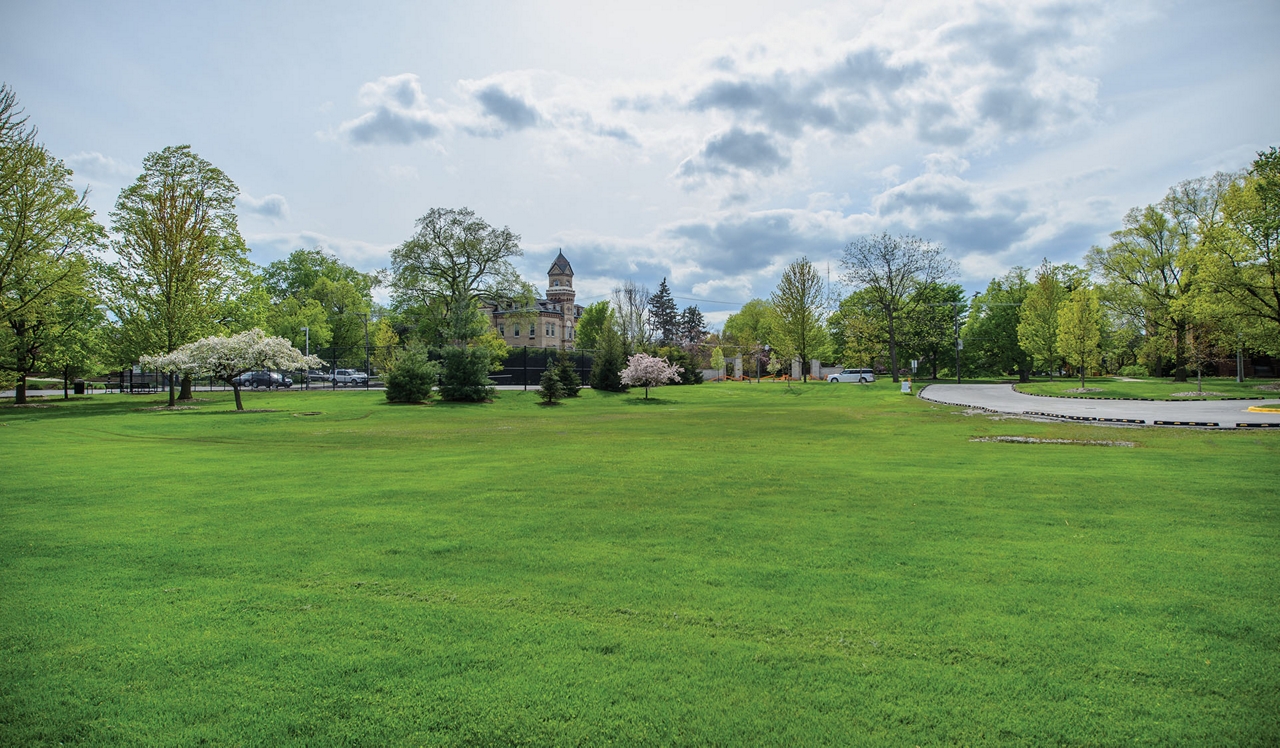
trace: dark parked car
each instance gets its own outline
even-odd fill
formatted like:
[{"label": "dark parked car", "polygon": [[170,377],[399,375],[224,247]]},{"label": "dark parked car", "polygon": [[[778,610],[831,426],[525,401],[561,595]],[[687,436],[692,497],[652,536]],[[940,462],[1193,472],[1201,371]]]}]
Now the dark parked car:
[{"label": "dark parked car", "polygon": [[243,374],[234,379],[235,383],[242,387],[250,387],[255,389],[260,387],[271,388],[291,387],[293,383],[292,379],[274,372],[262,371],[256,371]]}]

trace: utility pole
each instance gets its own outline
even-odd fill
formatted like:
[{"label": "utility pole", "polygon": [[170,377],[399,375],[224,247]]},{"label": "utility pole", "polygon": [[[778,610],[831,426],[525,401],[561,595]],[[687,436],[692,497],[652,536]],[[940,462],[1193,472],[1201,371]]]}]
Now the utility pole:
[{"label": "utility pole", "polygon": [[956,373],[957,384],[961,384],[960,353],[963,345],[960,337],[959,318],[959,305],[958,303],[953,306],[954,312],[954,329],[955,343],[956,365],[955,369]]},{"label": "utility pole", "polygon": [[[309,356],[309,326],[305,326],[301,328],[305,334],[305,355]],[[304,389],[309,389],[310,374],[308,369],[304,371]]]},{"label": "utility pole", "polygon": [[365,358],[366,390],[369,388],[369,380],[371,375],[370,364],[368,327],[369,314],[365,312],[362,316],[364,323],[365,351]]}]

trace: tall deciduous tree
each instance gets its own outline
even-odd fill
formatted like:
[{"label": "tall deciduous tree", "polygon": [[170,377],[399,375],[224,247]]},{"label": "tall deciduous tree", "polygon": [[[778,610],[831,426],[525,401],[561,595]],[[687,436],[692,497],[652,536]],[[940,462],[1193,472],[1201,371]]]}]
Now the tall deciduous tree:
[{"label": "tall deciduous tree", "polygon": [[829,341],[823,323],[824,312],[828,301],[826,286],[821,275],[805,256],[786,266],[771,299],[774,315],[773,328],[779,339],[779,348],[802,362],[802,376],[807,382],[808,370],[808,361],[826,350]]},{"label": "tall deciduous tree", "polygon": [[[168,353],[210,331],[217,324],[215,309],[237,278],[237,269],[244,263],[247,250],[239,233],[235,208],[237,186],[226,174],[192,151],[189,145],[168,147],[145,157],[141,176],[121,192],[111,216],[116,237],[113,248],[119,259],[110,277],[110,307],[121,323],[124,341],[134,353]],[[175,386],[170,379],[170,405],[175,399]]]},{"label": "tall deciduous tree", "polygon": [[1218,176],[1185,181],[1173,187],[1159,204],[1133,209],[1125,216],[1123,229],[1113,233],[1108,247],[1094,247],[1089,254],[1090,268],[1113,288],[1107,295],[1109,303],[1123,316],[1140,320],[1149,334],[1169,336],[1175,367],[1175,381],[1187,381],[1186,337],[1188,325],[1193,321],[1198,261],[1203,257],[1203,246],[1214,241],[1221,221],[1221,207],[1230,176]]},{"label": "tall deciduous tree", "polygon": [[1214,237],[1200,263],[1201,279],[1210,293],[1207,301],[1215,307],[1213,316],[1232,318],[1246,343],[1273,356],[1280,356],[1280,149],[1273,147],[1258,154],[1244,178],[1228,186],[1223,199],[1224,230]]},{"label": "tall deciduous tree", "polygon": [[1038,363],[1046,367],[1052,380],[1054,372],[1062,358],[1059,346],[1059,312],[1071,293],[1062,280],[1060,270],[1046,259],[1037,270],[1034,282],[1028,290],[1020,312],[1017,333],[1019,346]]},{"label": "tall deciduous tree", "polygon": [[1030,358],[1019,342],[1018,333],[1021,306],[1026,299],[1030,286],[1026,268],[1015,267],[999,278],[992,279],[986,290],[973,299],[969,315],[962,332],[965,348],[970,358],[980,369],[998,374],[1017,373],[1021,382],[1028,382],[1031,368]]},{"label": "tall deciduous tree", "polygon": [[58,326],[58,310],[65,308],[69,298],[87,295],[87,251],[101,243],[105,234],[86,204],[86,194],[79,194],[70,186],[71,171],[36,141],[36,128],[30,127],[18,106],[15,93],[6,86],[0,86],[0,325],[4,325],[4,366],[17,374],[16,403],[26,401],[26,376],[38,364],[42,349],[48,348],[42,337]]},{"label": "tall deciduous tree", "polygon": [[1057,348],[1063,358],[1078,372],[1081,389],[1085,387],[1085,378],[1089,370],[1098,366],[1100,362],[1103,319],[1097,291],[1089,286],[1082,286],[1073,291],[1058,311]]},{"label": "tall deciduous tree", "polygon": [[392,251],[392,292],[402,301],[425,308],[439,305],[442,320],[449,320],[456,309],[474,307],[481,302],[518,302],[531,306],[534,295],[532,287],[521,279],[511,260],[523,255],[519,236],[506,227],[494,228],[468,208],[456,209],[434,208],[417,220],[414,235]]},{"label": "tall deciduous tree", "polygon": [[913,294],[914,312],[905,318],[902,335],[906,348],[930,368],[932,378],[937,379],[940,365],[951,363],[956,351],[955,337],[958,323],[964,324],[968,313],[963,286],[952,283],[936,283],[921,285]]},{"label": "tall deciduous tree", "polygon": [[625,351],[631,353],[646,347],[651,341],[649,316],[650,312],[650,291],[644,286],[627,279],[621,286],[613,288],[614,323]]},{"label": "tall deciduous tree", "polygon": [[773,313],[768,301],[760,299],[751,299],[742,306],[740,310],[727,318],[722,329],[722,340],[736,348],[738,353],[753,357],[757,360],[750,365],[758,370],[760,366],[759,356],[763,353],[765,345],[771,345],[771,321]]},{"label": "tall deciduous tree", "polygon": [[922,239],[911,236],[893,237],[886,232],[878,236],[861,238],[849,244],[844,250],[842,259],[843,279],[855,288],[868,290],[885,317],[893,382],[897,382],[899,368],[898,351],[902,320],[916,310],[921,298],[914,293],[922,286],[942,283],[954,275],[954,264],[943,255],[942,249]]},{"label": "tall deciduous tree", "polygon": [[587,306],[584,310],[575,327],[575,347],[584,350],[594,350],[598,348],[601,334],[605,325],[611,324],[611,314],[610,305],[607,300],[601,300]]}]

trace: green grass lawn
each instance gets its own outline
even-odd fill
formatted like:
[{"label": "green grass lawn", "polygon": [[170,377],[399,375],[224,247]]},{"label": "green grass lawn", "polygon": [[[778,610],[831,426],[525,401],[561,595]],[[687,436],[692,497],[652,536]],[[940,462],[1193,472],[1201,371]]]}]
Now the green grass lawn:
[{"label": "green grass lawn", "polygon": [[[0,745],[171,745],[692,744],[1276,744],[1280,729],[1280,434],[1108,428],[972,416],[905,396],[888,380],[871,385],[720,384],[655,390],[656,401],[592,392],[554,408],[539,407],[533,393],[502,392],[492,405],[389,406],[377,392],[245,393],[246,407],[279,411],[233,414],[229,392],[184,412],[146,411],[164,397],[99,396],[37,408],[0,408]],[[1137,441],[1137,448],[970,442],[974,436],[1008,435]]]},{"label": "green grass lawn", "polygon": [[1280,398],[1280,392],[1273,390],[1260,390],[1260,386],[1273,385],[1277,380],[1247,380],[1243,383],[1237,383],[1234,378],[1204,378],[1202,384],[1204,393],[1221,393],[1217,395],[1209,394],[1174,397],[1175,393],[1197,393],[1197,383],[1193,377],[1186,382],[1176,383],[1167,378],[1159,379],[1150,378],[1137,381],[1124,381],[1111,377],[1086,378],[1084,386],[1102,391],[1087,393],[1068,392],[1080,387],[1080,379],[1064,378],[1053,381],[1037,380],[1027,384],[1015,385],[1018,391],[1030,394],[1095,398],[1145,398],[1163,400],[1182,400],[1200,398],[1216,400],[1226,397],[1257,397]]}]

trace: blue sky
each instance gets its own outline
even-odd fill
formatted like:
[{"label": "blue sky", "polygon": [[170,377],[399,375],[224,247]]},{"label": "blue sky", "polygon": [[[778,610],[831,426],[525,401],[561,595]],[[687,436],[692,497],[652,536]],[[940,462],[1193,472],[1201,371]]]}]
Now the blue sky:
[{"label": "blue sky", "polygon": [[840,249],[853,237],[882,230],[917,233],[946,247],[971,291],[1014,264],[1076,260],[1116,228],[1128,208],[1156,201],[1178,180],[1245,167],[1257,151],[1280,141],[1280,5],[1272,1],[1199,3],[1005,2],[792,2],[704,4],[649,2],[622,11],[603,3],[268,3],[23,3],[5,9],[9,34],[0,54],[0,77],[14,87],[48,147],[72,166],[104,223],[119,189],[135,178],[145,153],[184,142],[228,173],[240,187],[241,228],[257,262],[265,264],[299,247],[321,246],[366,271],[387,266],[389,250],[412,234],[414,220],[434,206],[465,207],[524,236],[522,270],[537,283],[560,247],[574,264],[581,299],[599,298],[627,277],[654,286],[665,275],[678,297],[697,300],[715,323],[745,299],[769,294],[784,264],[803,254],[838,278]]}]

